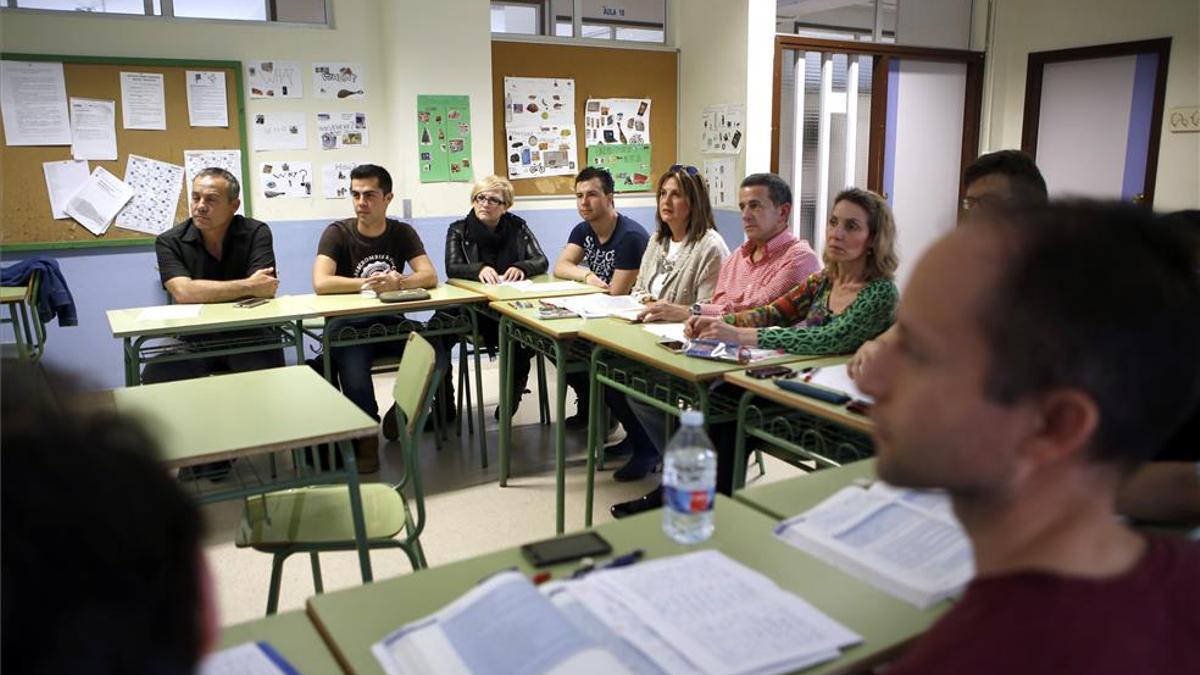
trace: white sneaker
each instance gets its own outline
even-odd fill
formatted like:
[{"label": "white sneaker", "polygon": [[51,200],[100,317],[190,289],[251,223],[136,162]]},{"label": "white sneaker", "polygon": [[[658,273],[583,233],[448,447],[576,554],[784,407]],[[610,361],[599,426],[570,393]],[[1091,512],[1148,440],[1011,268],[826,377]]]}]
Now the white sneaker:
[{"label": "white sneaker", "polygon": [[620,443],[626,438],[627,433],[621,424],[617,421],[613,420],[612,424],[607,433],[604,443],[604,447],[610,447]]}]

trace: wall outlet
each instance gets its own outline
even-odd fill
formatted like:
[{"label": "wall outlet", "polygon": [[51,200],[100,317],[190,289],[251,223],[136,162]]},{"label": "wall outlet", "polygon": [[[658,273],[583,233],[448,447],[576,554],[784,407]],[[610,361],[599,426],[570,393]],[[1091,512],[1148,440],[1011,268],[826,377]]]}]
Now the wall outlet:
[{"label": "wall outlet", "polygon": [[1168,126],[1171,133],[1190,132],[1200,132],[1200,106],[1184,106],[1170,108],[1167,115]]}]

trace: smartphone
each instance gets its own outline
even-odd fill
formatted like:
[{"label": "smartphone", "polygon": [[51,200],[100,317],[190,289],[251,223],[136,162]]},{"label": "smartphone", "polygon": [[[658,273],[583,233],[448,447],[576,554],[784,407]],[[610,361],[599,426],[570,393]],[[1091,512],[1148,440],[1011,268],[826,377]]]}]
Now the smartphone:
[{"label": "smartphone", "polygon": [[270,298],[253,297],[248,298],[244,298],[234,303],[234,308],[252,308],[268,303]]},{"label": "smartphone", "polygon": [[665,348],[676,353],[683,353],[687,347],[686,343],[682,341],[666,339],[656,343],[661,347]]},{"label": "smartphone", "polygon": [[788,367],[781,365],[767,365],[748,369],[744,372],[749,376],[756,379],[770,379],[779,377],[790,378],[795,375],[795,371]]},{"label": "smartphone", "polygon": [[609,555],[613,548],[599,535],[593,532],[586,532],[579,534],[559,537],[523,545],[521,550],[526,559],[536,567],[544,567],[560,563],[573,561],[581,558]]}]

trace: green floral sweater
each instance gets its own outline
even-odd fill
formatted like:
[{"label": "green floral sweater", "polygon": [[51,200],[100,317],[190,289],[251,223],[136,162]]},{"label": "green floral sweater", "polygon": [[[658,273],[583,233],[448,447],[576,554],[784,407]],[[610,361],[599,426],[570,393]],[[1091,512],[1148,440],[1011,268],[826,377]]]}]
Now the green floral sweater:
[{"label": "green floral sweater", "polygon": [[864,286],[850,305],[840,314],[833,314],[828,305],[833,283],[823,272],[818,272],[769,305],[723,316],[725,322],[741,327],[756,327],[759,346],[766,348],[781,348],[790,353],[801,355],[828,355],[852,353],[862,344],[883,332],[892,324],[899,293],[891,280],[877,279]]}]

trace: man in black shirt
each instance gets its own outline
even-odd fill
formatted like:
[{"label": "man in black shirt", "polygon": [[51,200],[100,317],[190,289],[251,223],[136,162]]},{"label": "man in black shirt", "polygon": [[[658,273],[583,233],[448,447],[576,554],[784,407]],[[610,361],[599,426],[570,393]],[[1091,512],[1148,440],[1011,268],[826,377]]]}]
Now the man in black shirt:
[{"label": "man in black shirt", "polygon": [[[161,281],[175,303],[211,303],[226,302],[246,297],[273,298],[278,288],[271,232],[266,224],[238,214],[240,185],[230,172],[217,168],[207,168],[195,177],[191,194],[191,217],[156,238],[155,246]],[[147,383],[193,378],[220,372],[237,372],[284,366],[282,349],[243,354],[147,364],[141,379]],[[199,339],[212,336],[195,336]]]},{"label": "man in black shirt", "polygon": [[[322,235],[313,269],[313,286],[317,294],[373,292],[418,288],[432,288],[437,285],[437,275],[418,235],[411,225],[386,217],[386,210],[393,198],[391,176],[384,168],[368,164],[356,167],[351,173],[351,191],[356,217],[330,223]],[[380,419],[371,376],[371,363],[376,356],[401,353],[404,342],[393,341],[336,348],[331,355],[344,394],[369,415]],[[378,469],[378,436],[356,442],[356,458],[360,473],[371,473]],[[326,330],[335,331],[345,326],[384,324],[398,319],[390,317],[368,317],[364,319],[331,321]],[[439,365],[445,369],[444,355],[439,353]],[[409,274],[403,273],[406,262],[411,269]]]}]

